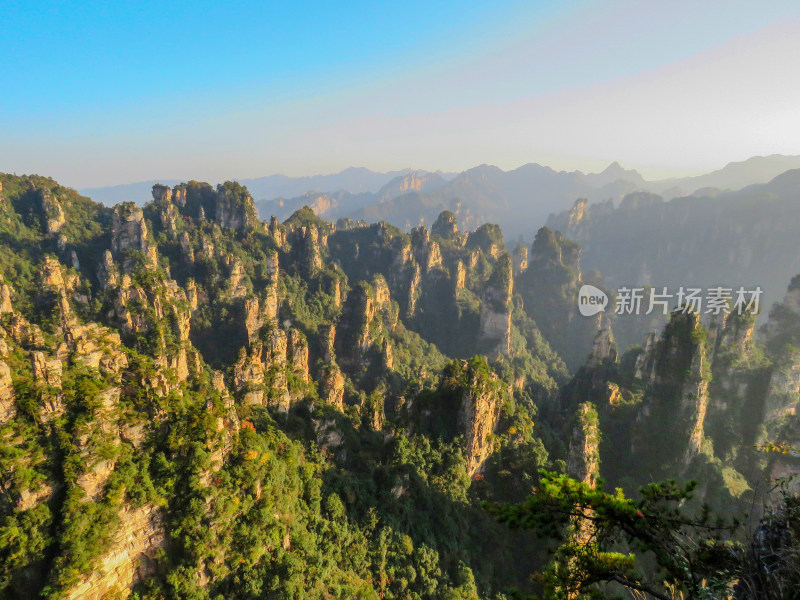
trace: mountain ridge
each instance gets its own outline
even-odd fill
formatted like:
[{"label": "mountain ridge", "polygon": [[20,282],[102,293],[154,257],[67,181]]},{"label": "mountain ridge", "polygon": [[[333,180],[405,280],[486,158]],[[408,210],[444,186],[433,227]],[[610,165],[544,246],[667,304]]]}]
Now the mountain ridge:
[{"label": "mountain ridge", "polygon": [[[281,174],[275,174],[251,178],[235,179],[249,188],[256,200],[271,200],[280,197],[298,196],[312,191],[334,193],[342,190],[352,193],[367,191],[376,192],[393,178],[413,172],[434,173],[448,180],[471,170],[491,166],[485,163],[460,172],[431,171],[408,168],[378,173],[365,167],[349,167],[337,173],[294,177]],[[647,181],[634,169],[626,169],[617,161],[613,161],[600,173],[585,173],[579,170],[571,171],[557,171],[547,166],[532,162],[502,172],[507,173],[532,166],[558,173],[578,173],[597,186],[601,186],[622,179],[648,186],[658,186],[663,190],[673,186],[679,186],[681,182],[700,181],[689,193],[702,187],[719,187],[718,185],[702,184],[702,178],[717,177],[721,174],[730,173],[742,168],[753,167],[760,172],[773,174],[760,176],[766,181],[783,171],[800,167],[800,156],[774,154],[767,156],[754,156],[744,160],[731,162],[721,168],[703,175]],[[104,186],[81,187],[76,190],[107,205],[126,200],[136,200],[132,197],[120,198],[119,193],[128,190],[132,196],[135,189],[138,197],[147,197],[150,187],[157,183],[175,185],[182,180],[174,178],[151,180]],[[342,182],[349,179],[354,182],[350,185]],[[293,187],[300,190],[295,192],[287,191]],[[265,190],[263,184],[274,186]]]},{"label": "mountain ridge", "polygon": [[[543,226],[531,245],[508,250],[500,227],[489,223],[464,231],[453,212],[442,211],[431,226],[404,232],[386,223],[327,222],[304,207],[283,222],[259,220],[249,190],[236,182],[154,185],[144,208],[129,201],[108,209],[45,177],[0,175],[0,534],[0,597],[96,600],[102,597],[181,598],[297,597],[318,598],[503,600],[509,587],[526,594],[541,591],[531,575],[559,557],[538,538],[499,525],[487,505],[530,502],[556,473],[573,491],[608,480],[615,506],[637,489],[657,490],[653,475],[698,480],[694,503],[710,503],[716,512],[747,514],[761,477],[797,474],[796,455],[759,452],[768,443],[797,448],[800,347],[800,274],[770,316],[764,345],[755,340],[753,314],[706,319],[677,310],[661,333],[620,355],[614,335],[621,323],[612,312],[583,317],[576,302],[583,283],[603,286],[601,273],[584,273],[581,245]],[[616,212],[629,217],[675,204],[697,213],[710,203],[684,197],[665,203],[642,191]],[[623,525],[655,515],[653,505],[623,503]],[[791,189],[800,173],[777,176],[763,197]],[[497,172],[488,167],[470,174],[492,188]],[[625,558],[649,569],[644,550]],[[643,253],[654,238],[649,229],[635,252]],[[589,218],[585,199],[571,224]]]}]

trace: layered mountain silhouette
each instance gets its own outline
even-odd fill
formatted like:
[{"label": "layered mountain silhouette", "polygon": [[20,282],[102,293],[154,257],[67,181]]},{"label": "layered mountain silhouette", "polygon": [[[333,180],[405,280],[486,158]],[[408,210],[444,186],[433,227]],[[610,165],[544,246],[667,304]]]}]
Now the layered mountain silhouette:
[{"label": "layered mountain silhouette", "polygon": [[[283,597],[323,598],[500,600],[511,585],[527,597],[540,591],[531,571],[542,572],[561,552],[535,535],[498,524],[490,506],[526,506],[558,476],[571,495],[549,495],[541,506],[558,506],[573,523],[581,493],[632,531],[657,519],[656,504],[632,504],[622,494],[681,502],[681,511],[754,519],[764,481],[800,474],[800,274],[781,282],[783,295],[758,335],[754,314],[711,315],[676,311],[652,334],[609,313],[582,316],[577,302],[583,284],[604,287],[602,275],[585,267],[605,261],[608,282],[624,273],[682,277],[676,283],[762,284],[773,266],[800,272],[795,253],[800,168],[738,191],[672,199],[639,189],[615,203],[581,200],[550,223],[583,239],[584,246],[545,226],[531,244],[508,249],[500,226],[460,227],[455,213],[443,211],[431,226],[404,232],[386,223],[329,222],[304,206],[283,222],[259,220],[252,194],[238,182],[153,185],[150,202],[104,207],[47,177],[0,174],[0,540],[0,598],[200,598]],[[449,187],[470,198],[491,197],[500,217],[528,179],[589,187],[586,177],[531,165],[508,174],[491,167],[476,168],[452,180],[413,172],[387,183],[376,206],[399,207],[402,196],[425,206]],[[741,540],[715,525],[729,570],[721,588],[726,598],[748,561],[730,552]],[[780,552],[797,546],[780,522],[773,538],[757,529],[753,539],[781,540]],[[623,559],[651,570],[647,548]],[[614,186],[621,167],[612,165],[596,182]],[[681,513],[667,506],[662,526],[668,534]],[[675,496],[676,480],[694,480],[687,493]],[[794,570],[784,589],[799,589]],[[601,477],[616,494],[604,497]]]},{"label": "layered mountain silhouette", "polygon": [[656,287],[707,286],[761,286],[763,312],[782,297],[786,283],[800,268],[800,261],[796,249],[797,231],[800,224],[800,168],[780,174],[767,183],[750,185],[737,191],[722,192],[715,188],[701,189],[693,195],[666,200],[657,194],[638,192],[626,195],[616,208],[609,202],[591,204],[585,199],[576,201],[572,208],[550,218],[546,225],[582,245],[583,267],[588,270],[599,269],[609,287],[652,285]]},{"label": "layered mountain silhouette", "polygon": [[[280,198],[290,198],[305,195],[311,191],[326,192],[346,191],[352,194],[377,192],[395,178],[411,173],[412,169],[384,172],[376,172],[360,167],[352,167],[335,174],[298,177],[292,177],[279,174],[239,180],[241,184],[246,185],[256,199],[269,200]],[[141,198],[146,198],[154,184],[176,185],[180,181],[176,179],[158,179],[106,187],[83,188],[80,192],[106,205],[112,205],[125,201],[142,202]],[[454,174],[442,174],[451,178]]]},{"label": "layered mountain silhouette", "polygon": [[[698,176],[647,181],[636,170],[626,169],[616,161],[599,173],[567,172],[532,163],[507,171],[488,165],[481,165],[458,174],[408,170],[378,173],[365,168],[349,168],[335,174],[300,177],[278,175],[238,180],[252,192],[261,218],[275,216],[284,219],[306,204],[319,216],[334,220],[343,217],[373,221],[384,220],[403,229],[423,223],[431,224],[442,210],[453,211],[466,226],[476,226],[488,221],[501,224],[509,240],[520,236],[529,241],[551,213],[568,209],[577,198],[584,197],[591,201],[608,200],[620,201],[626,194],[637,191],[654,192],[668,199],[698,193],[707,198],[755,184],[765,183],[787,170],[800,168],[800,156],[771,155],[730,163],[721,169]],[[146,197],[155,180],[110,187],[83,189],[79,191],[108,206],[123,201],[136,201]],[[174,185],[179,180],[158,180],[163,184]]]}]

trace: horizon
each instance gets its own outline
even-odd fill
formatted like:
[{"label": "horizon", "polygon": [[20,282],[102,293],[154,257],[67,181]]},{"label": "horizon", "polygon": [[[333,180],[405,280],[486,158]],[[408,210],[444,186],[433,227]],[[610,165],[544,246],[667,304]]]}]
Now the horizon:
[{"label": "horizon", "polygon": [[800,1],[684,0],[308,1],[6,1],[2,6],[0,125],[0,600],[236,600],[483,600],[542,599],[776,600],[800,588],[800,128]]},{"label": "horizon", "polygon": [[0,41],[0,51],[15,58],[1,67],[9,91],[0,98],[1,171],[43,173],[78,189],[153,180],[153,174],[209,180],[250,179],[273,173],[292,177],[337,173],[357,163],[378,173],[416,166],[457,173],[483,163],[508,171],[533,161],[560,171],[599,172],[615,160],[651,180],[695,175],[758,155],[800,155],[800,84],[794,76],[794,58],[800,51],[800,6],[785,0],[760,7],[719,2],[643,6],[624,0],[602,3],[584,0],[567,6],[551,1],[527,3],[508,0],[490,5],[452,2],[373,7],[359,3],[311,3],[294,7],[247,2],[231,7],[145,2],[133,7],[92,2],[76,7],[49,2],[35,6],[20,3],[7,7],[7,19],[16,25]]},{"label": "horizon", "polygon": [[[284,177],[297,179],[336,176],[351,170],[365,170],[374,174],[403,173],[413,173],[440,174],[456,176],[480,167],[495,167],[507,173],[531,165],[535,165],[550,169],[557,173],[580,173],[584,175],[601,174],[615,165],[624,170],[637,172],[647,183],[654,183],[676,179],[695,177],[722,170],[730,165],[744,163],[753,159],[778,157],[787,158],[792,158],[796,156],[781,154],[755,155],[739,160],[730,161],[724,164],[709,170],[698,170],[681,174],[656,178],[647,177],[638,169],[624,165],[619,161],[614,160],[610,162],[603,168],[592,170],[570,169],[557,169],[545,164],[531,161],[509,168],[504,168],[497,165],[486,163],[477,164],[460,171],[450,171],[408,167],[378,171],[362,165],[350,166],[334,172],[301,174],[293,176],[282,173],[273,173],[252,177],[233,177],[225,179],[213,180],[217,185],[228,181],[252,181],[274,177]],[[161,177],[113,184],[106,186],[86,186],[82,187],[68,186],[79,191],[101,190],[155,182],[187,182],[191,180],[212,183],[212,180],[205,180],[194,177]],[[48,176],[42,173],[19,174]],[[308,189],[309,193],[318,191]]]}]

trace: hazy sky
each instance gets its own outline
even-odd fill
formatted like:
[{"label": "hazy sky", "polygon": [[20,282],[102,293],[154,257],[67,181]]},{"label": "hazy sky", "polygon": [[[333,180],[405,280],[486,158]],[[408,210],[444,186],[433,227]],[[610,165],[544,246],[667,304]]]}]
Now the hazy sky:
[{"label": "hazy sky", "polygon": [[759,154],[800,154],[800,4],[796,0],[761,3],[728,1],[486,2],[228,2],[18,2],[5,0],[0,7],[0,171],[45,174],[77,188],[162,178],[220,180],[280,173],[299,175],[334,172],[353,165],[382,170],[405,168],[460,170],[486,162],[507,169],[534,161],[560,169],[600,170],[614,159],[651,177],[696,173]]}]

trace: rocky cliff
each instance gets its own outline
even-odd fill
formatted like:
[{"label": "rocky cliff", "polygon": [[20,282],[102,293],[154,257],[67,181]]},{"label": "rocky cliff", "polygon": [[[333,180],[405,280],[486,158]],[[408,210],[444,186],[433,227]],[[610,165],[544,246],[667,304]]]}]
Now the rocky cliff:
[{"label": "rocky cliff", "polygon": [[566,467],[569,474],[576,479],[594,487],[599,474],[600,460],[599,446],[600,436],[600,427],[597,412],[593,405],[589,403],[583,403],[579,407],[575,417],[575,424],[571,436]]},{"label": "rocky cliff", "polygon": [[486,373],[477,362],[466,365],[466,379],[460,402],[457,427],[463,432],[467,474],[471,477],[480,471],[484,463],[493,450],[493,436],[498,420],[503,399],[502,390],[496,375]]},{"label": "rocky cliff", "polygon": [[[502,490],[512,478],[527,486],[548,458],[532,419],[538,404],[551,406],[565,369],[518,296],[515,268],[524,276],[523,261],[514,262],[496,225],[461,233],[456,212],[441,214],[430,231],[421,226],[407,233],[383,223],[326,223],[304,208],[283,222],[258,222],[248,190],[231,182],[215,187],[196,181],[152,188],[152,203],[103,208],[47,179],[4,176],[0,220],[11,241],[0,245],[0,529],[14,541],[0,551],[0,590],[12,597],[95,598],[179,594],[231,598],[241,594],[240,581],[254,582],[253,594],[267,595],[280,589],[319,589],[319,596],[370,597],[384,567],[370,553],[359,567],[349,562],[348,553],[366,547],[368,505],[380,512],[375,531],[406,562],[383,591],[393,597],[437,598],[451,584],[438,518],[462,519],[471,485]],[[426,561],[436,567],[424,577],[406,568]],[[345,553],[322,560],[322,547],[329,542]],[[471,524],[455,533],[461,546],[474,532]],[[487,526],[488,514],[474,513],[474,530]],[[433,537],[410,537],[421,522]],[[559,260],[574,264],[567,242]],[[328,565],[315,579],[311,563]],[[419,506],[437,508],[409,519]]]},{"label": "rocky cliff", "polygon": [[546,227],[538,231],[527,257],[526,269],[518,265],[515,277],[515,288],[519,291],[526,311],[537,324],[546,338],[571,369],[576,369],[581,365],[591,348],[595,335],[604,325],[604,312],[591,317],[583,317],[578,310],[578,291],[584,282],[581,271],[581,246]]},{"label": "rocky cliff", "polygon": [[[550,217],[548,227],[581,244],[584,269],[601,271],[607,285],[613,288],[651,285],[676,289],[680,286],[710,287],[720,285],[737,289],[740,285],[752,290],[759,285],[764,292],[762,308],[766,308],[782,298],[787,283],[800,269],[800,259],[791,251],[798,215],[796,192],[800,176],[800,169],[783,173],[768,183],[750,186],[737,192],[717,190],[718,194],[697,192],[693,195],[672,198],[639,192],[630,194],[615,205],[610,201],[590,203],[579,199],[571,209]],[[623,346],[636,344],[647,329],[641,329],[634,335],[626,336]]]}]

